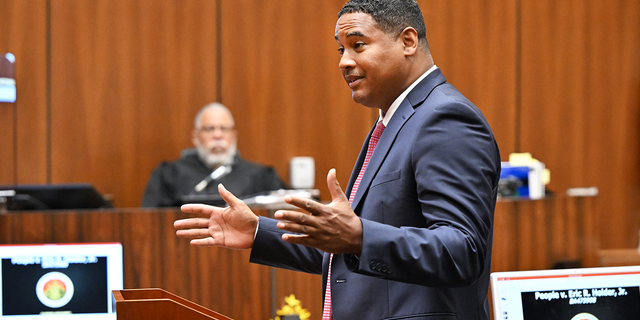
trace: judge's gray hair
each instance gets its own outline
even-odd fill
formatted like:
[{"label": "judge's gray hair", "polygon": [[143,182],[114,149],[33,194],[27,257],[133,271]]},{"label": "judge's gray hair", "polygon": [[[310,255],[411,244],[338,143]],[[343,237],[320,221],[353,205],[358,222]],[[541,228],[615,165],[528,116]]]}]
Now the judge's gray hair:
[{"label": "judge's gray hair", "polygon": [[231,122],[232,126],[235,126],[235,122],[233,116],[231,112],[227,107],[222,104],[218,102],[212,102],[202,107],[198,112],[195,117],[194,122],[194,128],[197,129],[200,127],[202,116],[204,112],[214,109],[220,109],[226,111],[229,115],[231,119],[232,123]]}]

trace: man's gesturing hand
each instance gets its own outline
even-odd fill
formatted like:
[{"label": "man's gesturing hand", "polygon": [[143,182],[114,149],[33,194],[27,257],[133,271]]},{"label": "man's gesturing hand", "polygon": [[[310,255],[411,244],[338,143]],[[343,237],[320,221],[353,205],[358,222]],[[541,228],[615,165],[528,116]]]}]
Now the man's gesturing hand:
[{"label": "man's gesturing hand", "polygon": [[316,248],[326,252],[337,253],[348,253],[359,255],[362,248],[362,225],[360,219],[353,211],[337,180],[335,169],[331,169],[327,176],[327,184],[333,201],[329,205],[324,205],[311,200],[290,196],[284,197],[286,202],[302,209],[307,212],[280,210],[274,213],[274,218],[281,220],[278,224],[278,228],[295,234],[283,234],[282,239],[290,243],[304,245]]},{"label": "man's gesturing hand", "polygon": [[237,198],[227,190],[220,184],[218,188],[220,194],[229,207],[223,208],[200,204],[188,204],[181,207],[182,212],[192,213],[198,216],[197,218],[191,218],[174,221],[174,226],[177,230],[175,234],[179,237],[189,238],[194,239],[189,243],[193,246],[212,246],[223,247],[231,249],[244,249],[251,248],[253,244],[255,231],[258,223],[258,217],[248,207],[245,203]]}]

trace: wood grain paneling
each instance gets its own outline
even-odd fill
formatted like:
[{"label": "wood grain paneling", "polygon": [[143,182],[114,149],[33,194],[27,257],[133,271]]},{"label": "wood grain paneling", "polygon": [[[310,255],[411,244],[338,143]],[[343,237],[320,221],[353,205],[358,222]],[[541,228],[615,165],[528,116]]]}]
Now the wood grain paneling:
[{"label": "wood grain paneling", "polygon": [[496,207],[495,217],[492,262],[492,272],[504,271],[548,269],[565,265],[580,265],[584,267],[597,267],[597,259],[596,255],[598,244],[595,236],[596,230],[593,222],[595,197],[577,197],[557,196],[533,201],[499,201]]},{"label": "wood grain paneling", "polygon": [[101,193],[112,194],[116,206],[139,206],[149,174],[160,161],[176,159],[182,149],[192,147],[190,136],[195,113],[203,104],[216,99],[216,1],[145,0],[141,1],[61,1],[51,0],[52,62],[52,182],[92,182]]},{"label": "wood grain paneling", "polygon": [[352,101],[350,91],[340,74],[338,66],[339,56],[334,36],[338,11],[345,2],[341,0],[324,1],[272,0],[263,1],[236,0],[222,2],[222,101],[234,112],[239,133],[239,149],[247,159],[275,166],[283,179],[288,180],[288,161],[295,156],[313,156],[316,162],[316,185],[324,199],[329,199],[326,177],[328,170],[336,167],[339,180],[345,188],[362,144],[377,115],[377,111],[356,104]]},{"label": "wood grain paneling", "polygon": [[47,56],[47,27],[46,0],[36,0],[27,2],[18,0],[0,1],[0,55],[10,51],[16,56],[15,71],[17,86],[17,100],[15,104],[5,103],[0,103],[0,184],[29,183],[47,183],[47,72],[46,62]]},{"label": "wood grain paneling", "polygon": [[638,213],[640,185],[640,62],[637,58],[640,46],[640,2],[630,0],[608,1],[522,1],[522,125],[521,130],[522,150],[530,152],[551,170],[550,190],[560,193],[571,187],[597,186],[601,190],[597,207],[600,244],[606,248],[637,246],[640,217]]},{"label": "wood grain paneling", "polygon": [[626,266],[635,266],[640,265],[640,253],[637,248],[633,248],[629,249],[611,249],[601,250],[597,253],[598,257],[599,266],[603,267]]}]

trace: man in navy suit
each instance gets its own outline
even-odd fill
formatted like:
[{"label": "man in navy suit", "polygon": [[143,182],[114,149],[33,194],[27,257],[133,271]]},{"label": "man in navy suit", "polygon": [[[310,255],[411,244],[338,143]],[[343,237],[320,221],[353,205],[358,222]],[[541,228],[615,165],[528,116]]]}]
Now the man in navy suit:
[{"label": "man in navy suit", "polygon": [[234,249],[251,248],[251,262],[313,273],[322,273],[325,281],[325,319],[407,319],[454,320],[489,319],[488,291],[494,215],[500,169],[500,158],[497,144],[488,123],[480,111],[445,79],[431,57],[422,13],[415,0],[351,0],[340,11],[335,33],[341,56],[339,67],[357,103],[380,110],[380,116],[364,143],[344,194],[336,178],[335,170],[329,170],[327,181],[333,202],[326,205],[309,200],[289,197],[284,200],[300,208],[304,212],[283,210],[274,213],[275,219],[255,216],[248,207],[219,185],[220,193],[230,206],[224,209],[198,205],[186,205],[181,210],[201,216],[175,222],[178,236],[190,238],[193,246],[221,246]]}]

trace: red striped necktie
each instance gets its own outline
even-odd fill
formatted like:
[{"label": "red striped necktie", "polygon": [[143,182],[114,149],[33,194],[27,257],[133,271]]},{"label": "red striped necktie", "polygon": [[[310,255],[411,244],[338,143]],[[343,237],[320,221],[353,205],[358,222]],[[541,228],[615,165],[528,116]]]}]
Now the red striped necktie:
[{"label": "red striped necktie", "polygon": [[[351,191],[349,201],[352,204],[358,188],[371,157],[385,128],[385,126],[382,121],[379,121],[370,138],[366,155],[360,171]],[[327,280],[323,310],[322,320],[332,320],[331,299],[331,267],[333,255],[331,253],[328,271]]]}]

